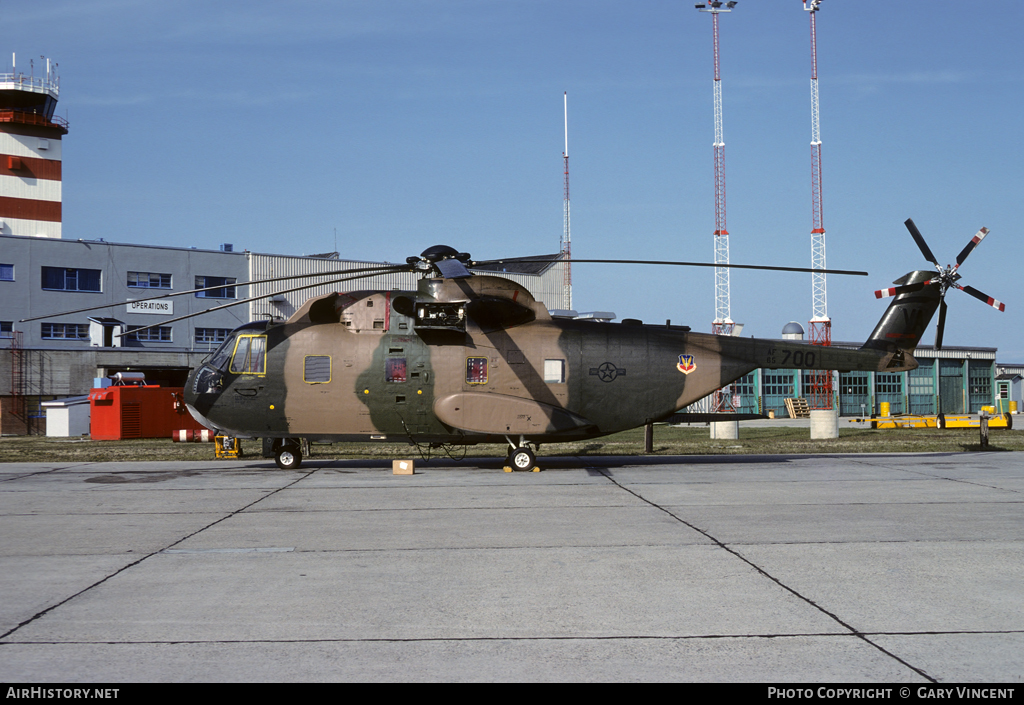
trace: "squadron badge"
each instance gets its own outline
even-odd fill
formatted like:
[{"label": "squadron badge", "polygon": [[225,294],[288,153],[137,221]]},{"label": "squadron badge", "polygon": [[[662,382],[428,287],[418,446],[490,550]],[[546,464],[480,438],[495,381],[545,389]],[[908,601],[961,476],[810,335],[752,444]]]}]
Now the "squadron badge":
[{"label": "squadron badge", "polygon": [[678,370],[684,374],[689,374],[695,370],[696,366],[693,355],[689,355],[681,354],[679,357],[679,361],[676,365]]}]

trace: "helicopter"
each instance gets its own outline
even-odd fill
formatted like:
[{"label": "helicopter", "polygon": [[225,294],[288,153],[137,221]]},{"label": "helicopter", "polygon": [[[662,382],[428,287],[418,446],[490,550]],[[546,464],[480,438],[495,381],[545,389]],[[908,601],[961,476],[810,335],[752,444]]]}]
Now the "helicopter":
[{"label": "helicopter", "polygon": [[[264,439],[264,454],[284,470],[299,468],[305,442],[384,441],[438,447],[494,443],[508,445],[508,466],[520,470],[536,469],[536,449],[543,443],[587,440],[661,421],[757,368],[897,372],[917,368],[913,353],[937,308],[942,307],[937,342],[941,344],[946,290],[956,287],[986,301],[985,295],[957,284],[957,269],[980,239],[976,236],[958,259],[956,267],[940,267],[910,219],[906,225],[939,275],[915,270],[895,281],[896,287],[875,293],[895,297],[864,344],[855,350],[784,340],[748,338],[698,333],[686,326],[645,324],[628,318],[619,323],[556,317],[523,286],[505,277],[475,273],[471,269],[534,258],[473,261],[471,255],[440,244],[401,264],[349,270],[339,283],[397,271],[420,272],[416,291],[341,291],[309,299],[285,321],[260,320],[239,326],[189,377],[183,394],[187,409],[201,424],[227,437]],[[867,272],[746,265],[725,265],[734,268],[863,275]],[[689,262],[572,259],[576,262],[603,262],[698,266],[724,266]],[[301,278],[320,274],[280,277],[262,282]],[[308,288],[304,285],[265,296]],[[235,306],[262,296],[225,304]]]}]

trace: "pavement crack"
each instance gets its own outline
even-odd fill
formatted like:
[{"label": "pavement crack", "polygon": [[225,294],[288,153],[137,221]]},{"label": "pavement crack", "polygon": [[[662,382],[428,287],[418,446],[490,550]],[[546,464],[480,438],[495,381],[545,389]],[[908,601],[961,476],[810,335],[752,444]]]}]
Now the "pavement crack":
[{"label": "pavement crack", "polygon": [[919,668],[909,663],[868,638],[867,635],[846,622],[836,614],[828,610],[771,574],[738,551],[720,540],[716,537],[619,482],[610,475],[602,471],[606,478],[618,487],[654,508],[663,512],[682,524],[704,536],[718,547],[748,565],[758,573],[802,601],[819,611],[865,642],[934,684],[938,681]]},{"label": "pavement crack", "polygon": [[161,548],[153,551],[125,565],[84,588],[38,612],[0,635],[0,640],[6,639],[17,631],[41,618],[65,604],[107,582],[113,578],[135,567],[152,557],[170,549],[226,520],[231,518],[270,497],[301,482],[317,470],[313,469],[294,480],[225,515]]}]

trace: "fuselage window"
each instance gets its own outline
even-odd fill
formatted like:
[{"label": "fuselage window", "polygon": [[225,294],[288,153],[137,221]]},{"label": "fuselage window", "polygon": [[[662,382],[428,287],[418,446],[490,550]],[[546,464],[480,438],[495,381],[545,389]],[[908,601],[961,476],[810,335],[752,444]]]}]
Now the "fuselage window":
[{"label": "fuselage window", "polygon": [[387,382],[401,382],[403,383],[407,381],[407,369],[406,358],[387,358],[385,362],[385,377]]},{"label": "fuselage window", "polygon": [[322,355],[310,355],[305,357],[304,362],[304,381],[311,384],[324,383],[329,383],[331,380],[331,357]]},{"label": "fuselage window", "polygon": [[265,374],[266,342],[266,335],[243,335],[238,338],[229,368],[230,372],[236,374],[250,374],[261,375]]},{"label": "fuselage window", "polygon": [[467,384],[486,384],[488,381],[487,357],[471,357],[467,358],[466,377]]},{"label": "fuselage window", "polygon": [[544,365],[544,379],[546,383],[565,383],[565,361],[561,359],[546,359]]}]

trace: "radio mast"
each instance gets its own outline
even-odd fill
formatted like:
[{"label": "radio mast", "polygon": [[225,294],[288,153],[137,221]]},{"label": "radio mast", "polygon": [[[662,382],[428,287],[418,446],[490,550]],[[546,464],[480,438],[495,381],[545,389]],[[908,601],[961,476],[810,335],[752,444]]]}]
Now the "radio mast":
[{"label": "radio mast", "polygon": [[[715,132],[714,153],[715,211],[714,251],[716,264],[729,265],[729,247],[728,232],[726,228],[726,203],[724,161],[724,145],[719,50],[718,15],[723,12],[729,12],[738,3],[734,1],[724,2],[714,0],[706,4],[697,4],[696,8],[701,12],[712,13],[713,23],[714,82],[714,128]],[[712,324],[712,334],[731,335],[734,328],[734,323],[731,318],[730,301],[730,280],[729,269],[725,267],[715,267],[715,318]]]},{"label": "radio mast", "polygon": [[565,136],[565,148],[563,153],[564,167],[564,197],[563,232],[560,247],[561,256],[564,261],[563,290],[563,307],[568,310],[572,309],[571,253],[569,171],[567,113],[567,91],[564,96]]},{"label": "radio mast", "polygon": [[[824,270],[826,266],[826,252],[825,231],[823,223],[822,204],[821,139],[820,132],[816,45],[816,13],[819,9],[821,0],[803,0],[804,10],[810,14],[811,65],[811,188],[812,194],[811,269]],[[827,310],[826,274],[822,271],[812,272],[812,318],[809,324],[810,344],[831,346],[831,322]],[[809,388],[806,395],[811,409],[833,409],[833,372],[828,370],[809,371]]]}]

